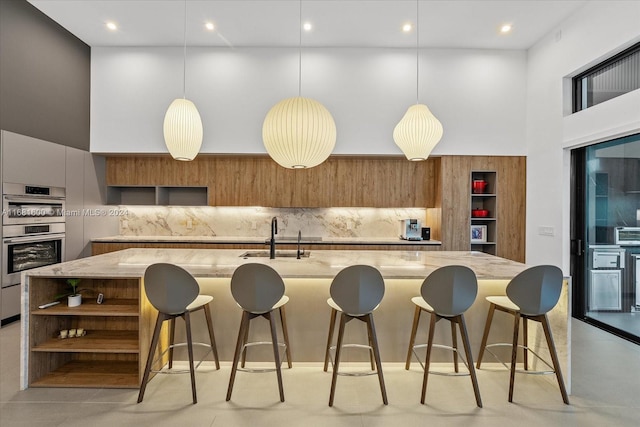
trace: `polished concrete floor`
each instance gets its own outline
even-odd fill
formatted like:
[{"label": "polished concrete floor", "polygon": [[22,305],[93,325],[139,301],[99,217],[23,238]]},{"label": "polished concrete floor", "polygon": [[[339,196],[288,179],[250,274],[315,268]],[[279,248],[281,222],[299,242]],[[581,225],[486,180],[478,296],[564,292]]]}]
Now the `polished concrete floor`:
[{"label": "polished concrete floor", "polygon": [[509,373],[501,369],[479,370],[479,383],[485,408],[476,408],[469,377],[430,377],[426,406],[419,403],[422,374],[416,362],[408,373],[399,364],[384,364],[384,371],[389,400],[389,406],[383,406],[376,377],[339,377],[334,407],[327,406],[331,376],[323,372],[320,365],[294,365],[293,370],[283,370],[286,402],[279,403],[275,374],[238,373],[232,401],[225,402],[230,366],[226,363],[219,372],[204,365],[196,377],[199,403],[192,405],[188,375],[159,375],[150,382],[143,403],[137,404],[137,390],[69,389],[37,389],[19,390],[19,325],[15,323],[0,330],[0,426],[177,426],[333,426],[502,426],[637,426],[640,414],[640,347],[573,319],[572,359],[573,367],[571,405],[563,405],[556,383],[551,376],[517,375],[514,403],[507,403]]},{"label": "polished concrete floor", "polygon": [[625,313],[595,312],[588,312],[587,316],[593,319],[609,325],[637,336],[640,336],[640,311]]}]

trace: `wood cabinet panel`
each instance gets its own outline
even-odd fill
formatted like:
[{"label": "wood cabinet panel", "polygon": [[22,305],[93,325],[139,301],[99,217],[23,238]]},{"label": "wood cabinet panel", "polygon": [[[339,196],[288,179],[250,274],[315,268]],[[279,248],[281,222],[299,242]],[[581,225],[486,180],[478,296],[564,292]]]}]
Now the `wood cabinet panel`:
[{"label": "wood cabinet panel", "polygon": [[442,241],[442,250],[467,250],[470,246],[469,226],[470,220],[471,170],[488,170],[496,172],[499,204],[495,216],[499,218],[496,234],[497,256],[523,262],[525,254],[526,158],[517,156],[444,156],[421,162],[409,162],[403,157],[331,157],[319,166],[306,170],[291,170],[280,167],[267,156],[224,156],[202,155],[192,162],[177,162],[166,156],[132,156],[107,158],[107,185],[171,185],[208,186],[208,204],[215,206],[320,207],[416,207],[427,208],[427,224],[431,227],[433,239]]},{"label": "wood cabinet panel", "polygon": [[303,170],[293,170],[282,168],[266,156],[210,156],[202,155],[191,162],[177,162],[166,156],[127,156],[107,158],[107,186],[208,186],[208,203],[213,206],[331,207],[432,207],[434,202],[434,159],[423,162],[409,162],[402,158],[375,158],[333,157],[317,167]]},{"label": "wood cabinet panel", "polygon": [[[35,387],[100,387],[139,388],[151,340],[150,335],[154,325],[156,313],[146,298],[141,279],[82,279],[82,286],[94,298],[99,291],[104,294],[106,303],[99,305],[87,300],[80,307],[68,307],[64,302],[47,310],[39,310],[38,305],[51,301],[65,289],[64,278],[29,277],[29,385]],[[87,334],[79,338],[58,339],[59,330],[73,329],[83,327]],[[165,327],[160,346],[166,348],[167,340]],[[157,369],[163,365],[166,357],[155,365]]]},{"label": "wood cabinet panel", "polygon": [[441,161],[441,179],[440,190],[437,194],[436,205],[441,205],[441,219],[440,236],[435,234],[434,238],[443,241],[442,250],[468,250],[470,243],[469,227],[471,206],[469,202],[471,191],[470,178],[472,170],[488,170],[496,172],[498,195],[497,211],[495,215],[497,219],[497,256],[521,262],[525,260],[525,219],[526,197],[526,158],[517,156],[442,156]]}]

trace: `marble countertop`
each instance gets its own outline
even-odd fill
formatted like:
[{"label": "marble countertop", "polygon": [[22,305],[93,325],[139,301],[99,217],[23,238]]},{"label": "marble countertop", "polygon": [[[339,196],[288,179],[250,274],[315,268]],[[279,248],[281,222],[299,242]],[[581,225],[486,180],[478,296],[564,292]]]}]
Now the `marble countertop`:
[{"label": "marble countertop", "polygon": [[[255,262],[270,265],[284,278],[332,278],[344,267],[357,264],[366,264],[374,266],[379,269],[385,279],[422,279],[438,267],[455,264],[464,265],[472,269],[480,280],[485,279],[509,280],[526,268],[524,264],[480,252],[417,251],[351,250],[310,250],[308,258],[301,259],[281,257],[272,260],[268,257],[243,257],[242,255],[251,251],[232,249],[182,249],[132,248],[30,270],[23,274],[33,277],[121,278],[137,278],[142,277],[147,266],[153,263],[164,262],[180,265],[197,277],[231,277],[236,267],[245,263]],[[296,251],[282,251],[290,254]]]},{"label": "marble countertop", "polygon": [[[269,239],[264,237],[222,236],[144,236],[117,235],[97,238],[93,238],[91,241],[97,243],[200,243],[223,244],[265,244]],[[315,237],[302,235],[301,244],[308,245],[410,245],[441,245],[441,241],[433,240],[409,241],[398,238],[382,237]],[[276,244],[297,244],[297,236],[276,236]]]}]

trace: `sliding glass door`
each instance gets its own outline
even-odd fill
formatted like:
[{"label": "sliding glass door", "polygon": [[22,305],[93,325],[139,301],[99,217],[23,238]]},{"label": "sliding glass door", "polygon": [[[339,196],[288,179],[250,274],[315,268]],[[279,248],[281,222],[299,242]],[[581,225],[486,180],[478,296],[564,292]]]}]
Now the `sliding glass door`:
[{"label": "sliding glass door", "polygon": [[572,151],[572,273],[574,285],[573,312],[574,316],[632,340],[640,343],[640,134],[593,145]]}]

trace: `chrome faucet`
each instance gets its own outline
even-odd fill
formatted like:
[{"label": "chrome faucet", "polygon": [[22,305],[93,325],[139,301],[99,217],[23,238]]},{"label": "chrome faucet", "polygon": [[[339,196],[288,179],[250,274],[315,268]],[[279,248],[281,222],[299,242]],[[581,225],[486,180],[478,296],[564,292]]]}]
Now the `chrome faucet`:
[{"label": "chrome faucet", "polygon": [[271,221],[271,228],[270,249],[270,259],[275,259],[275,234],[277,234],[277,218],[274,216]]},{"label": "chrome faucet", "polygon": [[300,248],[301,240],[301,231],[300,229],[298,233],[297,244],[297,259],[301,259],[301,253],[302,253]]}]

